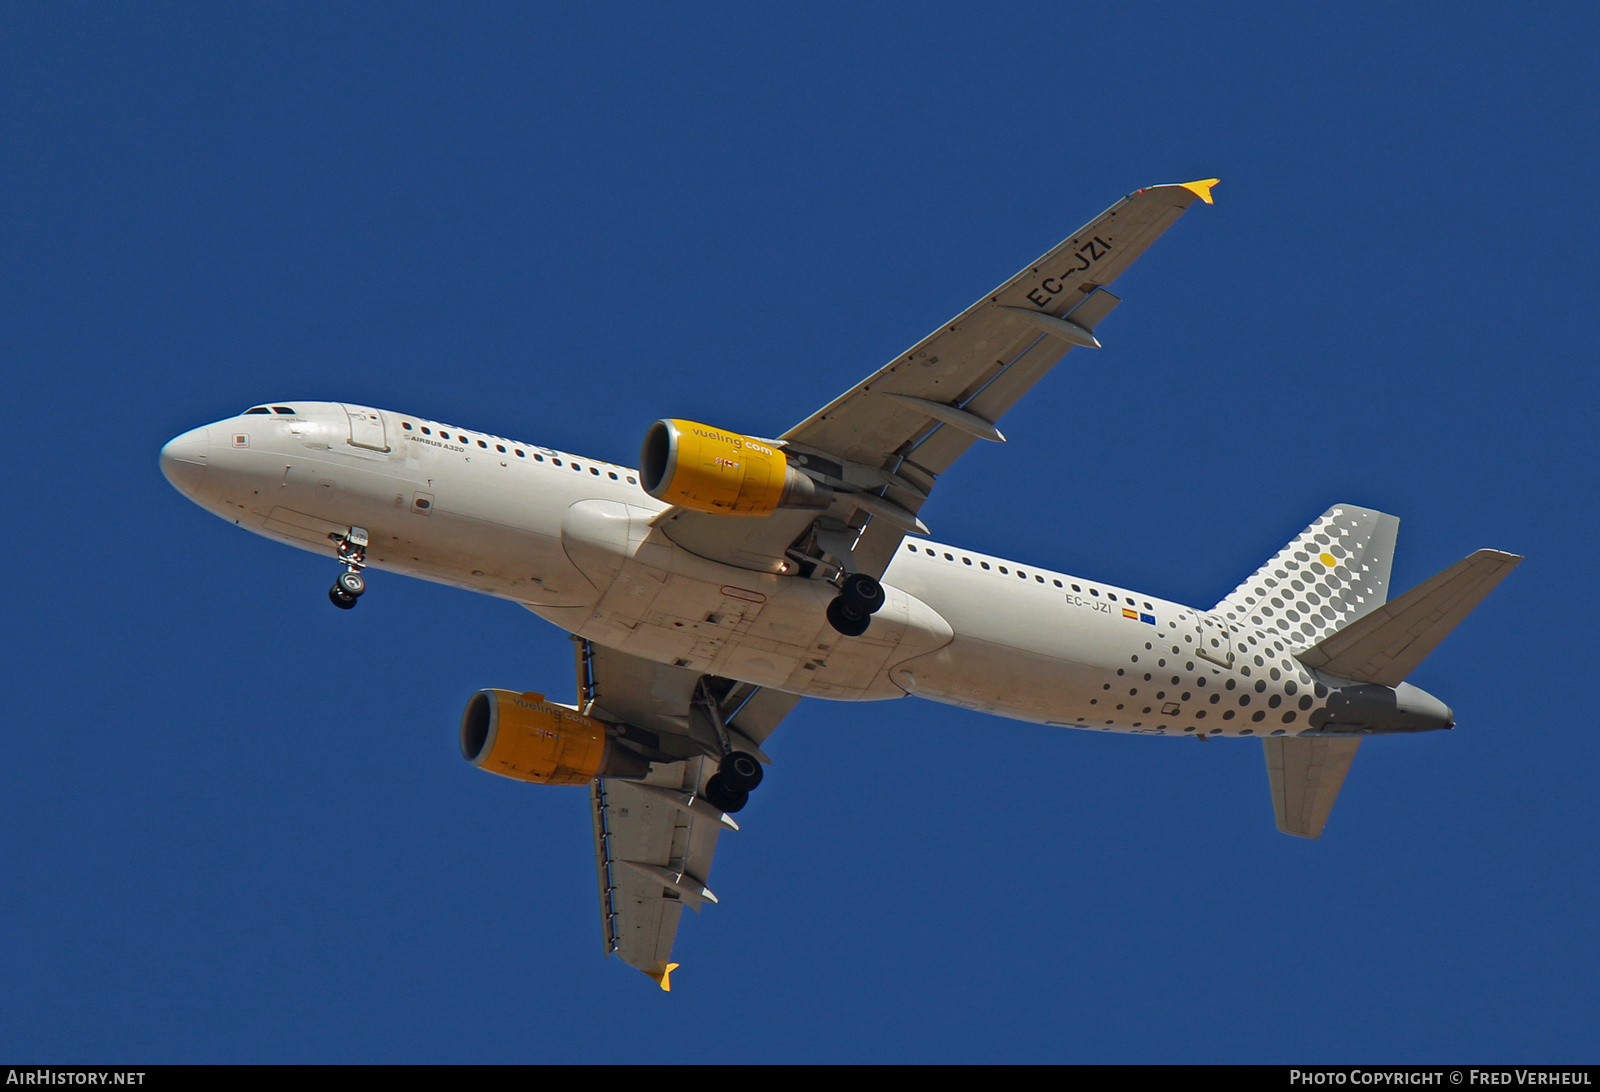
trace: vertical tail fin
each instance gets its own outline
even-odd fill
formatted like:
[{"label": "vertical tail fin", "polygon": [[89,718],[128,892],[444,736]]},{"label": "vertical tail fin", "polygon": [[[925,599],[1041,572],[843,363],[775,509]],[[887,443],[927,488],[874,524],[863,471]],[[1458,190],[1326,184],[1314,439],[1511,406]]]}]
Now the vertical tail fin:
[{"label": "vertical tail fin", "polygon": [[1349,624],[1387,601],[1393,555],[1399,522],[1398,517],[1350,505],[1334,505],[1212,609],[1230,620],[1280,630],[1291,649],[1304,649]]}]

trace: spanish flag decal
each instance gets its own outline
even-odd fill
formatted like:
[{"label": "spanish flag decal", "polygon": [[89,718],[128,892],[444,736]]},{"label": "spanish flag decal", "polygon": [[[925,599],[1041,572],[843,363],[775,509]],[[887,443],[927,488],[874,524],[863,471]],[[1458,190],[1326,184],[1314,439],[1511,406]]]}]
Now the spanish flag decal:
[{"label": "spanish flag decal", "polygon": [[1155,617],[1149,614],[1143,613],[1127,608],[1122,608],[1122,616],[1126,619],[1139,621],[1146,624],[1155,625],[1156,621]]}]

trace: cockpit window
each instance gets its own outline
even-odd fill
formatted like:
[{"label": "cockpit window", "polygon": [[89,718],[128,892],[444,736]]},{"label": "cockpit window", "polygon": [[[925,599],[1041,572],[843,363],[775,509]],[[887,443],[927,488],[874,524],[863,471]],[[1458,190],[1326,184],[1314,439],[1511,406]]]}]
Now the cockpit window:
[{"label": "cockpit window", "polygon": [[245,411],[245,415],[256,414],[271,414],[269,408],[264,406],[260,406],[251,408]]},{"label": "cockpit window", "polygon": [[292,408],[284,406],[274,406],[272,409],[274,413],[285,415],[294,415],[295,412]]}]

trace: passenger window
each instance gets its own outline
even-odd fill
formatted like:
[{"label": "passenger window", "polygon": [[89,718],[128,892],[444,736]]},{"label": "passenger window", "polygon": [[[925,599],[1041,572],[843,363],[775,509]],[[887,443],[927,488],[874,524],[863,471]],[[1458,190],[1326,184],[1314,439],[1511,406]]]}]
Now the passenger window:
[{"label": "passenger window", "polygon": [[404,430],[408,431],[412,431],[414,426],[409,422],[402,422]]},{"label": "passenger window", "polygon": [[1082,590],[1080,586],[1076,584],[1072,584],[1071,587],[1074,592],[1081,592]]},{"label": "passenger window", "polygon": [[536,453],[534,457],[536,462],[544,462],[544,457],[540,454]]},{"label": "passenger window", "polygon": [[423,426],[421,430],[423,435],[431,435],[431,430],[427,426]]},{"label": "passenger window", "polygon": [[988,562],[980,562],[980,565],[983,570],[989,570],[990,566]]},{"label": "passenger window", "polygon": [[487,449],[488,446],[486,442],[482,440],[477,441],[479,448]]},{"label": "passenger window", "polygon": [[614,472],[608,472],[609,479],[614,481],[618,480],[618,475]]},{"label": "passenger window", "polygon": [[589,472],[593,475],[597,476],[600,474],[597,468],[591,467]]},{"label": "passenger window", "polygon": [[908,543],[907,547],[909,551],[915,553],[917,548],[914,544]]},{"label": "passenger window", "polygon": [[458,435],[458,441],[464,445],[469,443],[468,438],[463,435]]},{"label": "passenger window", "polygon": [[516,457],[521,458],[525,457],[525,453],[520,449],[516,449],[515,452]]},{"label": "passenger window", "polygon": [[963,556],[962,560],[965,565],[970,566],[972,565],[971,559]]},{"label": "passenger window", "polygon": [[1006,566],[1000,566],[999,571],[1000,573],[1009,575],[1009,571]]},{"label": "passenger window", "polygon": [[953,556],[950,553],[946,552],[943,555],[946,560],[954,560]]},{"label": "passenger window", "polygon": [[1039,583],[1044,583],[1044,577],[1037,575],[1033,578]]},{"label": "passenger window", "polygon": [[1053,582],[1054,586],[1058,588],[1062,588],[1064,586],[1060,580],[1054,580]]},{"label": "passenger window", "polygon": [[1100,594],[1098,590],[1094,588],[1090,588],[1090,594],[1093,596],[1098,597]]},{"label": "passenger window", "polygon": [[636,484],[636,479],[632,476],[628,476],[626,480],[630,484]]},{"label": "passenger window", "polygon": [[497,444],[496,448],[499,453],[506,453],[507,449],[504,445]]},{"label": "passenger window", "polygon": [[559,458],[554,458],[551,460],[554,465],[558,467],[563,465]]}]

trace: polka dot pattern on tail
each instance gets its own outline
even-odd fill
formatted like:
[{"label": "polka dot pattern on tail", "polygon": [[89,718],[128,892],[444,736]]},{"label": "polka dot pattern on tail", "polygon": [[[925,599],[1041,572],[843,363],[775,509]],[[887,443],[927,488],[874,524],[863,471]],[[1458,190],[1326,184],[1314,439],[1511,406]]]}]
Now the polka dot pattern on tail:
[{"label": "polka dot pattern on tail", "polygon": [[1386,601],[1398,518],[1352,505],[1336,505],[1327,511],[1214,608],[1213,613],[1236,625],[1276,633],[1291,651],[1298,651],[1317,643]]}]

